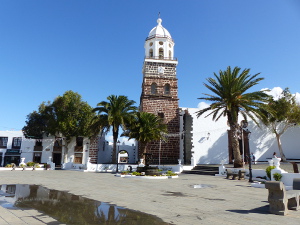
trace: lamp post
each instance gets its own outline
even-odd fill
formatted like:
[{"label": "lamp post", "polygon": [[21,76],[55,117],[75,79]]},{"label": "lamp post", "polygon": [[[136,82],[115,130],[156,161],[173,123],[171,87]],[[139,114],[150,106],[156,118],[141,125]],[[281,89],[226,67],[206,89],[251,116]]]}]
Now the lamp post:
[{"label": "lamp post", "polygon": [[248,158],[249,162],[249,182],[251,183],[253,182],[252,177],[252,160],[250,151],[249,138],[251,134],[251,133],[247,128],[247,134],[248,134],[247,136],[248,138],[249,152]]},{"label": "lamp post", "polygon": [[244,132],[245,130],[247,133],[248,129],[246,131],[245,129],[247,128],[248,124],[249,123],[245,120],[242,120],[239,129],[240,127],[240,135],[242,147],[242,161],[244,166],[245,156],[245,151],[244,144],[245,146],[244,139]]},{"label": "lamp post", "polygon": [[118,140],[117,142],[118,146],[118,150],[116,156],[117,156],[116,167],[116,173],[120,172],[118,170],[119,153],[119,151],[120,141]]}]

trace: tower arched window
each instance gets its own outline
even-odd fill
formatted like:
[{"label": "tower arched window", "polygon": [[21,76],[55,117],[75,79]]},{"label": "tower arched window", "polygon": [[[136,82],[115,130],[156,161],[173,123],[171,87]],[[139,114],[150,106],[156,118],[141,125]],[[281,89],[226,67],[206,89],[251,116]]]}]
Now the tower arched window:
[{"label": "tower arched window", "polygon": [[156,94],[157,92],[157,84],[156,83],[152,83],[151,86],[151,94]]},{"label": "tower arched window", "polygon": [[169,51],[169,60],[173,59],[172,58],[172,53],[170,49]]},{"label": "tower arched window", "polygon": [[164,89],[164,94],[166,95],[170,95],[170,84],[165,84]]},{"label": "tower arched window", "polygon": [[153,49],[150,49],[149,52],[149,57],[152,58],[153,56]]},{"label": "tower arched window", "polygon": [[163,120],[164,120],[165,115],[163,114],[165,113],[159,112],[158,113],[158,117]]},{"label": "tower arched window", "polygon": [[159,59],[163,59],[164,57],[164,52],[163,48],[159,48]]}]

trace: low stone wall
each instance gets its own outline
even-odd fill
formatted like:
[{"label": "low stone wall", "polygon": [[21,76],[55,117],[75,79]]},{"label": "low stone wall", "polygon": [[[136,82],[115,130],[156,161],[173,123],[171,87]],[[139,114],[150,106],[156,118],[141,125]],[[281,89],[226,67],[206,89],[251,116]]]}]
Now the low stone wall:
[{"label": "low stone wall", "polygon": [[[85,172],[116,172],[116,164],[94,164],[88,163],[87,165],[87,169],[83,171]],[[150,165],[152,166],[156,166],[164,172],[170,170],[174,172],[175,173],[181,173],[183,170],[183,166],[181,165],[159,165],[161,166],[155,165]],[[136,168],[139,166],[136,164],[118,164],[118,170],[119,172],[123,171],[127,171],[130,170],[130,166],[132,167],[132,171],[136,171]]]}]

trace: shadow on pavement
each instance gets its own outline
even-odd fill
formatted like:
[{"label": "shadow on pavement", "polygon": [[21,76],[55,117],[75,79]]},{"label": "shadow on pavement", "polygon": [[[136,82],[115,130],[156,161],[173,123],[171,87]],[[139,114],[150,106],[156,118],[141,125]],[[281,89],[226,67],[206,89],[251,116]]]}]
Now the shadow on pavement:
[{"label": "shadow on pavement", "polygon": [[257,213],[258,214],[269,214],[269,205],[264,205],[266,206],[263,206],[249,210],[226,210],[226,211],[238,213],[243,214]]}]

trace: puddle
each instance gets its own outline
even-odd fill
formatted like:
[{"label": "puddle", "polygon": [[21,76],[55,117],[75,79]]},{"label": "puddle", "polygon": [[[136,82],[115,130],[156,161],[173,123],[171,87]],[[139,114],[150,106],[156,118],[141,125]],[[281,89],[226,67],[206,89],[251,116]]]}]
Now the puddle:
[{"label": "puddle", "polygon": [[195,184],[197,185],[192,185],[192,188],[201,188],[202,189],[207,188],[211,188],[216,187],[214,185],[202,184]]},{"label": "puddle", "polygon": [[144,213],[132,210],[106,203],[71,194],[67,192],[48,189],[42,186],[36,185],[19,184],[9,185],[3,184],[5,185],[0,185],[0,205],[5,208],[12,209],[20,209],[24,210],[29,209],[34,209],[54,218],[60,222],[71,225],[76,224],[80,225],[97,224],[124,224],[133,225],[137,224],[150,225],[167,225],[168,223],[163,222],[160,218]]}]

